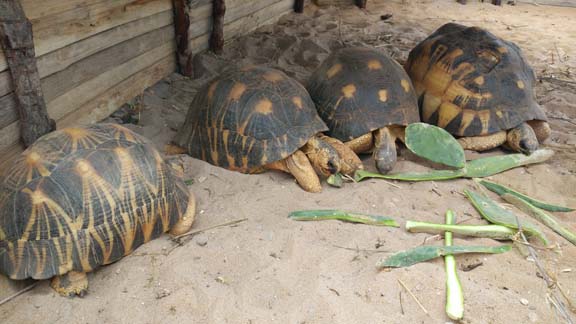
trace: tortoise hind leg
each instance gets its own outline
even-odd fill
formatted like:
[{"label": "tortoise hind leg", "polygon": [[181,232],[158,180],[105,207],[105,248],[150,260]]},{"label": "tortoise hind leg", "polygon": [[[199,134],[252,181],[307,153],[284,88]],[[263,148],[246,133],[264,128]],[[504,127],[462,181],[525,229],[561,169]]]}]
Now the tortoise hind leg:
[{"label": "tortoise hind leg", "polygon": [[363,169],[362,161],[351,148],[339,140],[335,138],[329,137],[321,134],[320,138],[332,146],[337,152],[340,157],[340,171],[344,174],[350,175],[354,173],[358,169]]},{"label": "tortoise hind leg", "polygon": [[277,170],[283,171],[292,174],[303,189],[309,192],[320,192],[322,189],[320,180],[308,158],[302,151],[298,150],[288,157],[282,160],[266,165],[266,169]]},{"label": "tortoise hind leg", "polygon": [[189,231],[193,223],[195,218],[196,208],[196,202],[195,197],[192,191],[190,190],[188,203],[186,211],[180,220],[174,225],[170,231],[170,235],[177,236],[183,234]]},{"label": "tortoise hind leg", "polygon": [[536,136],[539,142],[540,143],[542,143],[551,136],[551,129],[549,123],[545,121],[539,120],[529,120],[531,121],[527,121],[528,125],[533,129]]},{"label": "tortoise hind leg", "polygon": [[533,129],[525,122],[512,129],[508,130],[507,135],[506,146],[510,149],[514,151],[523,153],[529,155],[538,149],[539,143],[536,135]]},{"label": "tortoise hind leg", "polygon": [[397,156],[396,145],[397,134],[392,127],[385,127],[374,131],[374,150],[373,155],[378,171],[383,174],[388,173],[394,166],[397,160]]},{"label": "tortoise hind leg", "polygon": [[501,131],[489,135],[481,136],[467,137],[463,137],[458,139],[459,144],[463,147],[464,150],[481,151],[485,151],[499,146],[505,143],[507,139],[507,131]]},{"label": "tortoise hind leg", "polygon": [[88,285],[88,281],[86,273],[80,272],[71,271],[63,275],[54,277],[51,282],[51,287],[61,295],[71,297],[78,296],[83,297],[87,293]]}]

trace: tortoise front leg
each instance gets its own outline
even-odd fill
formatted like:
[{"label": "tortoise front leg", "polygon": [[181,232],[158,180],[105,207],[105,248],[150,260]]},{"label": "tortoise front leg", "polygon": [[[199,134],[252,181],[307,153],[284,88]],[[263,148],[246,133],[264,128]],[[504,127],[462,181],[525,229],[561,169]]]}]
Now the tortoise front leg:
[{"label": "tortoise front leg", "polygon": [[536,136],[539,142],[540,143],[542,143],[551,136],[551,129],[549,123],[545,121],[539,120],[529,120],[531,121],[527,121],[528,125],[533,129]]},{"label": "tortoise front leg", "polygon": [[393,127],[385,127],[374,131],[374,148],[373,155],[378,171],[383,174],[388,173],[394,166],[397,160],[396,141],[397,137],[397,132],[393,131]]},{"label": "tortoise front leg", "polygon": [[532,127],[525,122],[512,129],[508,130],[507,135],[506,142],[506,146],[512,150],[518,152],[529,155],[538,149],[539,143],[536,135]]},{"label": "tortoise front leg", "polygon": [[86,273],[80,272],[71,271],[63,275],[54,277],[51,282],[51,287],[61,295],[64,296],[73,297],[77,295],[83,297],[87,293],[88,285],[88,281]]},{"label": "tortoise front leg", "polygon": [[266,169],[277,170],[283,171],[292,174],[301,187],[308,192],[321,192],[322,188],[320,180],[307,156],[302,151],[298,150],[293,154],[282,160],[266,165]]},{"label": "tortoise front leg", "polygon": [[349,141],[344,144],[349,147],[351,150],[357,154],[369,152],[373,149],[374,145],[374,137],[372,133],[371,132],[369,133]]},{"label": "tortoise front leg", "polygon": [[470,150],[479,152],[484,151],[500,146],[506,142],[507,135],[507,131],[501,131],[496,133],[488,135],[483,136],[465,137],[457,139],[459,143],[463,148],[465,150]]},{"label": "tortoise front leg", "polygon": [[358,169],[363,169],[363,165],[360,159],[352,149],[338,139],[326,136],[327,135],[321,135],[320,138],[332,146],[337,152],[340,157],[340,163],[341,161],[340,170],[343,174],[351,175]]}]

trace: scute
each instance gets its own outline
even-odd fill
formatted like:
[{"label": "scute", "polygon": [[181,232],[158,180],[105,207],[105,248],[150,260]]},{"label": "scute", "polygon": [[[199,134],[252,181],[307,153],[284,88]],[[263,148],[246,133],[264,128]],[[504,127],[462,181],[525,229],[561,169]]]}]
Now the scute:
[{"label": "scute", "polygon": [[191,105],[186,118],[174,140],[175,144],[185,148],[191,156],[221,167],[246,173],[251,172],[264,165],[287,157],[298,149],[310,138],[319,132],[327,130],[326,125],[318,116],[313,103],[303,86],[279,70],[259,66],[230,71],[209,82],[198,92]]},{"label": "scute", "polygon": [[[546,120],[546,116],[535,100],[533,89],[535,78],[533,71],[524,58],[519,48],[514,43],[503,40],[487,31],[477,27],[468,27],[448,22],[420,43],[410,53],[405,68],[412,79],[419,101],[422,121],[438,125],[457,136],[479,136],[513,128],[526,121],[533,120]],[[458,115],[453,112],[454,106],[458,108]],[[450,120],[441,117],[451,116]]]},{"label": "scute", "polygon": [[[186,211],[190,197],[186,186],[163,161],[162,157],[149,141],[122,126],[107,124],[100,124],[73,129],[65,129],[53,132],[41,138],[23,153],[21,157],[0,180],[0,272],[14,279],[36,278],[45,279],[71,271],[87,272],[98,266],[116,261],[145,242],[157,237],[177,223]],[[37,152],[47,173],[42,174],[24,162],[31,152]]]},{"label": "scute", "polygon": [[329,127],[329,135],[343,141],[347,141],[388,125],[405,125],[419,121],[416,97],[408,76],[400,65],[391,58],[375,50],[361,47],[340,49],[331,54],[311,76],[307,86],[309,92],[316,105],[319,114]]}]

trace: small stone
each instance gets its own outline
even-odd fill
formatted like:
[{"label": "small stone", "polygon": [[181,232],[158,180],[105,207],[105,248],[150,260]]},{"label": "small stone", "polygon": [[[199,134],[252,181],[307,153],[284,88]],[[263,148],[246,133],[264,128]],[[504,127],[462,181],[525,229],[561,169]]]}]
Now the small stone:
[{"label": "small stone", "polygon": [[160,291],[157,291],[156,294],[156,299],[161,299],[171,295],[171,291],[165,288]]},{"label": "small stone", "polygon": [[530,321],[530,322],[534,323],[538,322],[538,317],[536,313],[530,312],[529,314],[528,312],[528,317]]},{"label": "small stone", "polygon": [[525,306],[526,306],[530,303],[529,302],[527,299],[523,298],[521,298],[520,301],[521,304]]},{"label": "small stone", "polygon": [[199,246],[206,246],[208,242],[208,238],[206,234],[201,233],[197,235],[194,238],[195,243]]}]

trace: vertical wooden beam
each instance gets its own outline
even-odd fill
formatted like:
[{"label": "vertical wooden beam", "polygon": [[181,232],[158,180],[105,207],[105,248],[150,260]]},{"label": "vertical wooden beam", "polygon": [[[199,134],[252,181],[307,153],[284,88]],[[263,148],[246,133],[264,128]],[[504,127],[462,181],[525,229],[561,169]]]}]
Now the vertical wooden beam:
[{"label": "vertical wooden beam", "polygon": [[10,71],[20,118],[21,138],[27,148],[40,137],[54,130],[56,125],[54,121],[49,118],[41,87],[40,79],[36,63],[34,44],[31,24],[26,17],[19,0],[0,0],[0,41]]},{"label": "vertical wooden beam", "polygon": [[226,9],[225,2],[224,0],[213,0],[213,9],[212,16],[213,14],[212,27],[212,31],[211,36],[209,42],[210,50],[218,55],[223,52],[224,40],[223,30],[224,28],[224,17]]},{"label": "vertical wooden beam", "polygon": [[193,75],[193,66],[192,62],[193,56],[192,50],[189,45],[190,43],[188,37],[189,37],[190,19],[189,15],[190,11],[190,0],[173,0],[174,12],[174,21],[175,33],[177,48],[177,58],[179,73],[185,76],[192,77]]},{"label": "vertical wooden beam", "polygon": [[294,11],[297,13],[303,13],[304,7],[304,0],[295,0],[294,7]]},{"label": "vertical wooden beam", "polygon": [[356,0],[356,5],[361,9],[365,9],[366,7],[367,0]]}]

